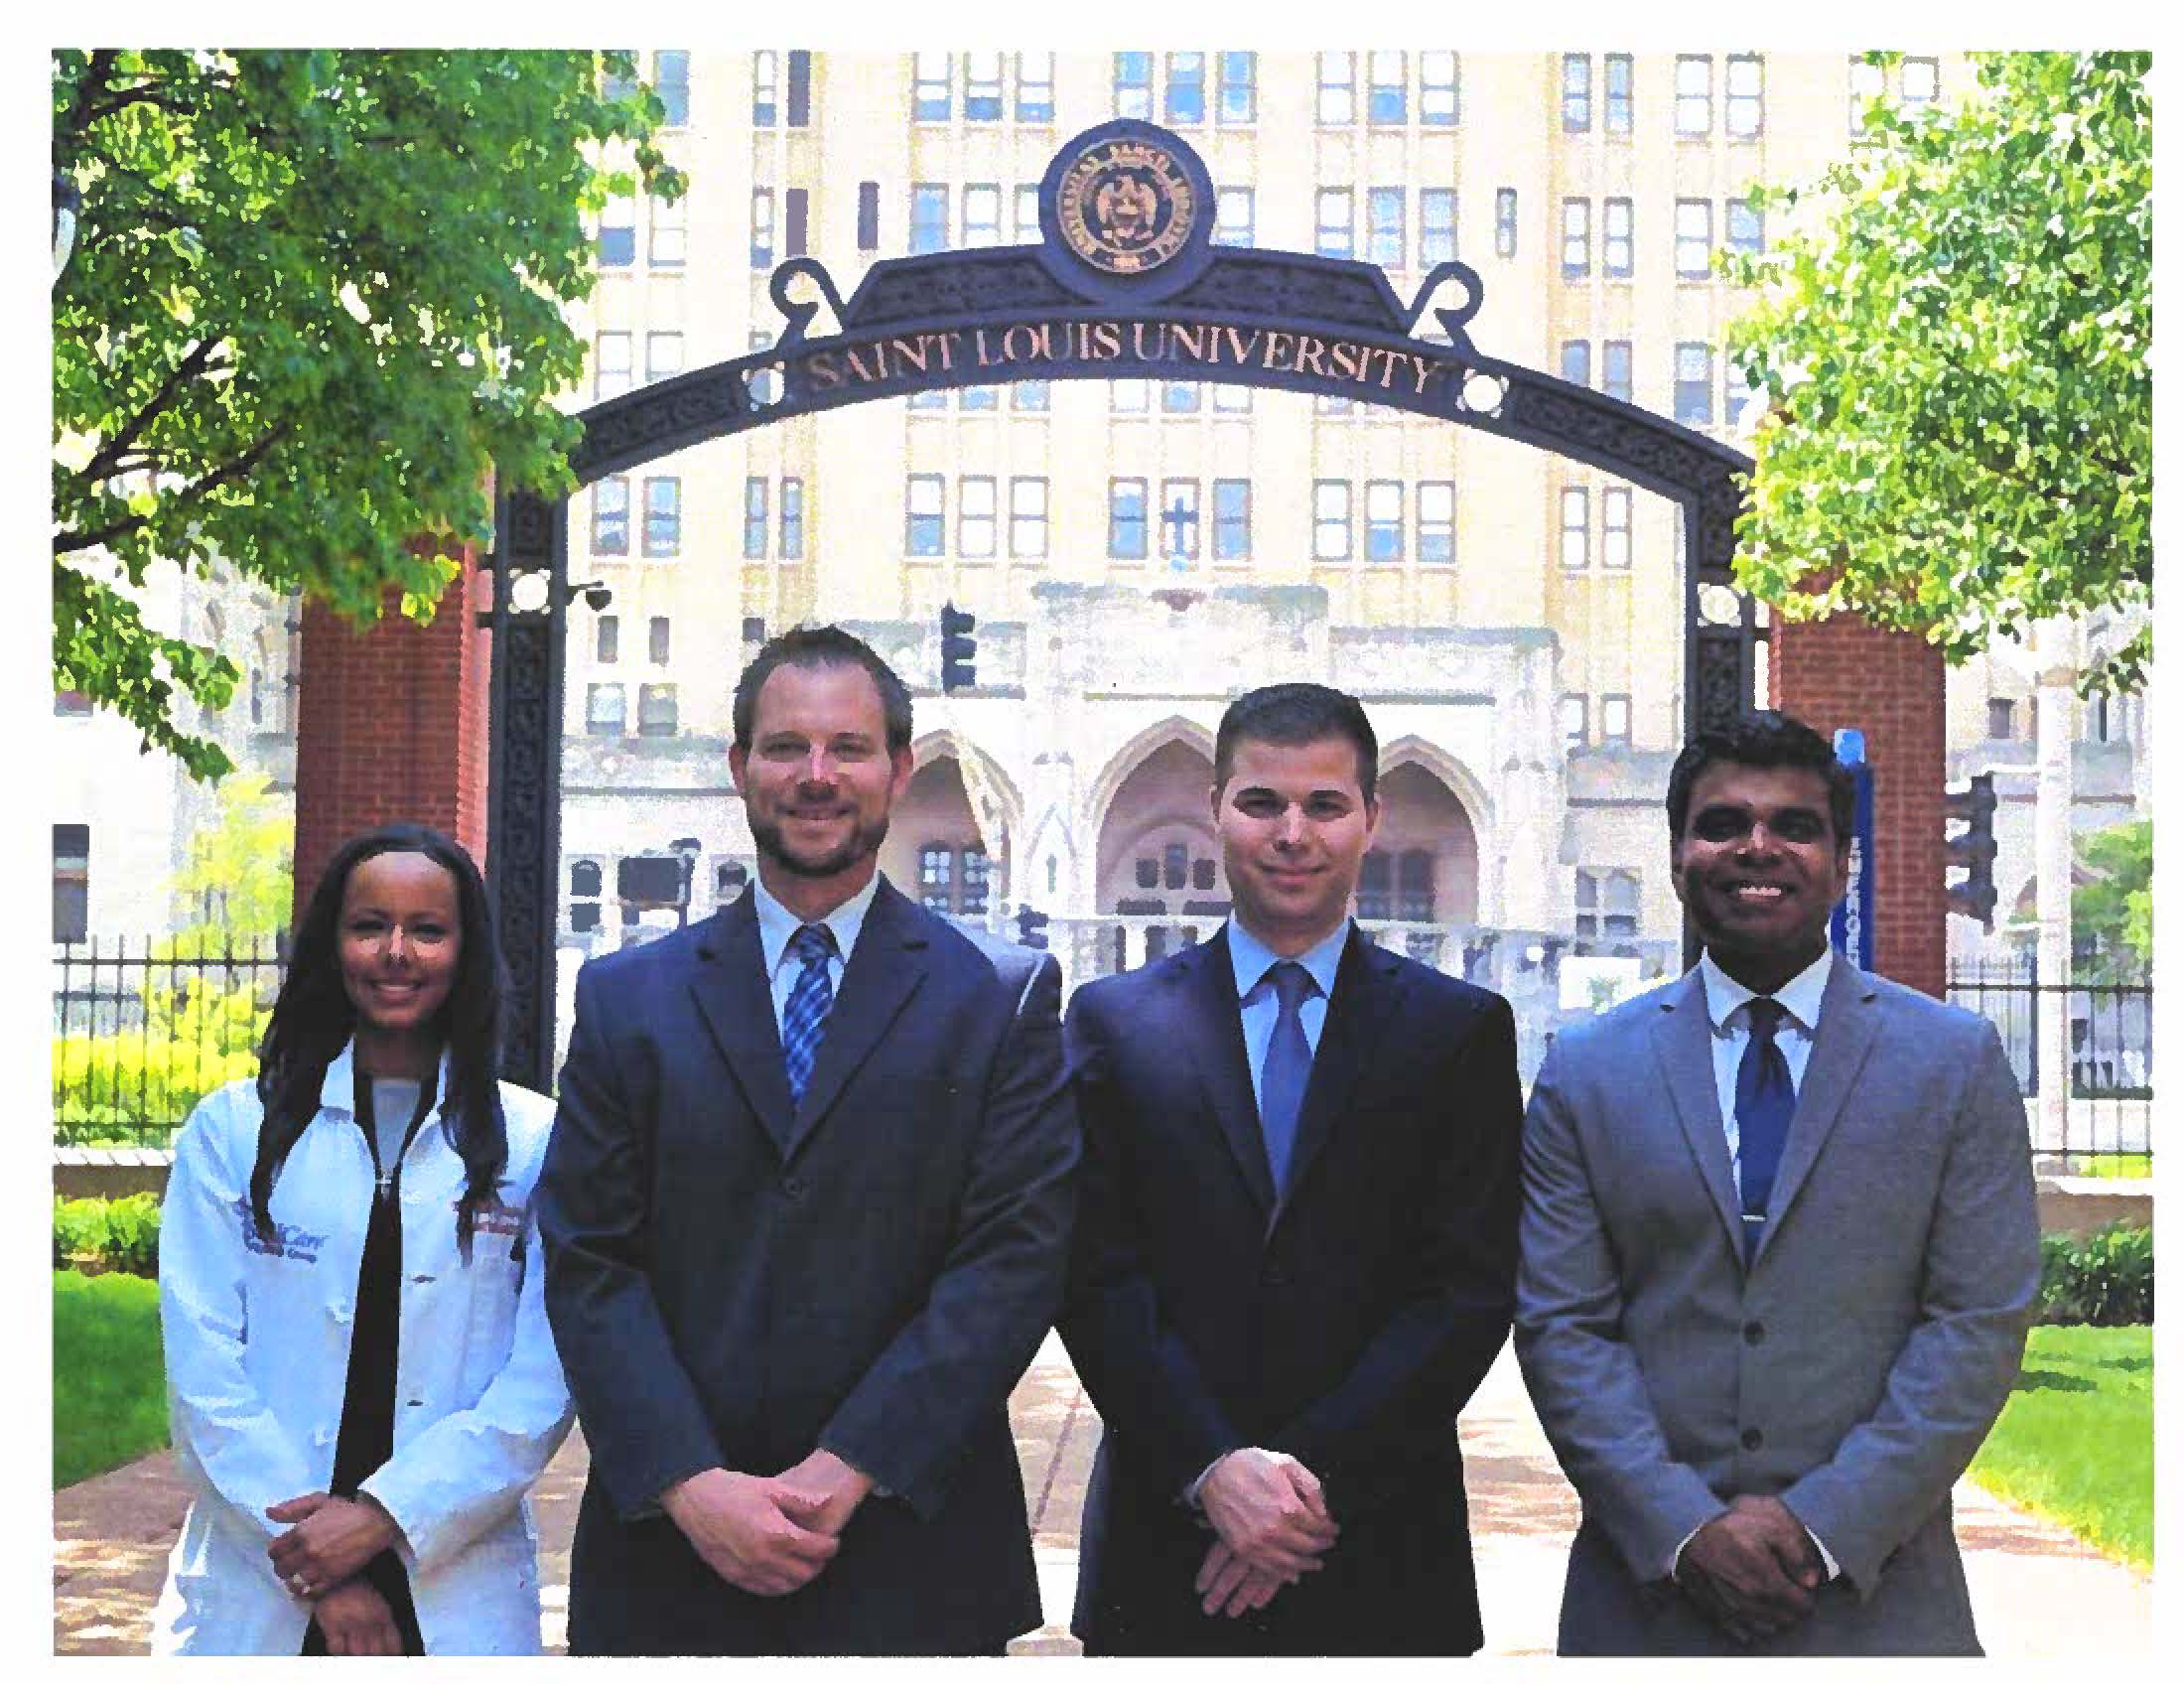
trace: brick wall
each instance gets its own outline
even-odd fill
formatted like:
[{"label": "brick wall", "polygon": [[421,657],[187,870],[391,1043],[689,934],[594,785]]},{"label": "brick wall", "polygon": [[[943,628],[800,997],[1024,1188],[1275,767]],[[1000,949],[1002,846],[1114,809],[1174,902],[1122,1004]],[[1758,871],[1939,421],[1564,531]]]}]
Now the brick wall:
[{"label": "brick wall", "polygon": [[1769,703],[1829,736],[1843,726],[1862,729],[1874,776],[1874,958],[1876,972],[1938,997],[1946,986],[1946,919],[1943,791],[1946,775],[1945,665],[1940,651],[1914,634],[1877,629],[1854,616],[1839,615],[1819,623],[1775,624],[1769,669]]},{"label": "brick wall", "polygon": [[475,623],[490,597],[473,554],[465,552],[462,571],[443,597],[433,623],[422,627],[400,615],[398,597],[391,594],[382,620],[361,633],[325,606],[307,600],[303,620],[297,742],[295,879],[298,916],[339,844],[353,834],[392,820],[417,820],[456,837],[484,868],[488,761],[489,633]]}]

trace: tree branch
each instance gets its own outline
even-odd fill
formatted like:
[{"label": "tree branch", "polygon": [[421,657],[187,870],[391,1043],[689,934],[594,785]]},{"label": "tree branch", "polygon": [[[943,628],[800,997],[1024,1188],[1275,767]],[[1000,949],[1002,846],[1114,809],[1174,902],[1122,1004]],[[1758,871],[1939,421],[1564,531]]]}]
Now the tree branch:
[{"label": "tree branch", "polygon": [[[168,508],[195,501],[217,487],[249,473],[293,427],[292,419],[278,424],[236,458],[161,501]],[[53,549],[56,557],[93,548],[147,525],[153,512],[131,515],[86,533],[57,536]]]},{"label": "tree branch", "polygon": [[82,80],[78,85],[74,102],[56,136],[56,164],[64,173],[70,162],[72,148],[60,143],[71,143],[80,137],[88,120],[87,114],[106,84],[118,56],[117,50],[96,50],[91,55]]},{"label": "tree branch", "polygon": [[83,480],[95,484],[112,474],[121,457],[134,445],[146,427],[168,404],[184,382],[204,372],[219,341],[214,337],[197,341],[147,403],[103,446],[80,473]]}]

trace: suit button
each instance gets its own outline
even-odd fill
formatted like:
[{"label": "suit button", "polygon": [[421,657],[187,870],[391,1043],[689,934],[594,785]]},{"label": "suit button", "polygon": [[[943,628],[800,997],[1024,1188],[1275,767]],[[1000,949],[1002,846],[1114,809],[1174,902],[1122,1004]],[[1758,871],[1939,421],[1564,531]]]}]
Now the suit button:
[{"label": "suit button", "polygon": [[1262,1282],[1271,1287],[1284,1287],[1290,1282],[1290,1275],[1282,1265],[1276,1262],[1269,1262],[1263,1267]]},{"label": "suit button", "polygon": [[1757,1450],[1763,1443],[1763,1434],[1757,1427],[1748,1427],[1741,1434],[1741,1446],[1747,1450]]},{"label": "suit button", "polygon": [[1765,1327],[1761,1322],[1752,1321],[1745,1324],[1742,1334],[1746,1342],[1751,1345],[1758,1345],[1763,1341],[1765,1335]]},{"label": "suit button", "polygon": [[780,1186],[781,1193],[789,1201],[799,1201],[806,1196],[808,1186],[798,1178],[791,1176],[782,1178]]}]

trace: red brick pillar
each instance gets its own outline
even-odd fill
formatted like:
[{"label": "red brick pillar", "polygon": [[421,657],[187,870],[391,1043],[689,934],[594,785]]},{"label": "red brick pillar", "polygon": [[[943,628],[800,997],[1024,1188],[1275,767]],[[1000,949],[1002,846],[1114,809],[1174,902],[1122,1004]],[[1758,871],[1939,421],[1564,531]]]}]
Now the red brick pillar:
[{"label": "red brick pillar", "polygon": [[400,614],[398,597],[391,595],[381,621],[361,633],[328,607],[307,599],[303,620],[297,739],[295,881],[298,917],[338,845],[359,831],[394,820],[415,820],[435,827],[460,841],[483,869],[487,818],[489,635],[477,617],[489,603],[489,585],[466,549],[461,571],[442,598],[432,624],[422,627]]},{"label": "red brick pillar", "polygon": [[1855,616],[1841,614],[1816,623],[1773,622],[1768,703],[1828,736],[1843,726],[1862,729],[1874,783],[1874,970],[1938,998],[1946,988],[1946,915],[1943,795],[1946,776],[1945,665],[1941,652],[1916,634],[1877,629]]}]

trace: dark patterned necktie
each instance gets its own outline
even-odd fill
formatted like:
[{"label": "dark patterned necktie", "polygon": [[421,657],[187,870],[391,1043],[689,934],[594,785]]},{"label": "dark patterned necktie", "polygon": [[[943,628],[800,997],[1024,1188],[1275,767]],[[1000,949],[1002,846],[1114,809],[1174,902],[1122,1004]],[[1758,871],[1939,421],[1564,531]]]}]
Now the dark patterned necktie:
[{"label": "dark patterned necktie", "polygon": [[1762,1232],[1795,1102],[1795,1092],[1787,1060],[1775,1038],[1786,1010],[1772,998],[1757,997],[1747,1004],[1749,1036],[1736,1078],[1736,1114],[1739,1131],[1740,1196],[1746,1263],[1753,1258]]},{"label": "dark patterned necktie", "polygon": [[1311,1051],[1300,1023],[1300,1004],[1318,988],[1305,968],[1293,960],[1277,961],[1268,971],[1278,998],[1278,1015],[1262,1067],[1260,1093],[1262,1128],[1277,1194],[1285,1192],[1296,1139],[1300,1107],[1310,1070]]},{"label": "dark patterned necktie", "polygon": [[832,930],[823,924],[805,924],[792,935],[788,952],[802,963],[802,971],[790,993],[782,1014],[781,1037],[787,1079],[793,1104],[800,1105],[811,1076],[815,1057],[834,999],[827,962],[838,952]]}]

